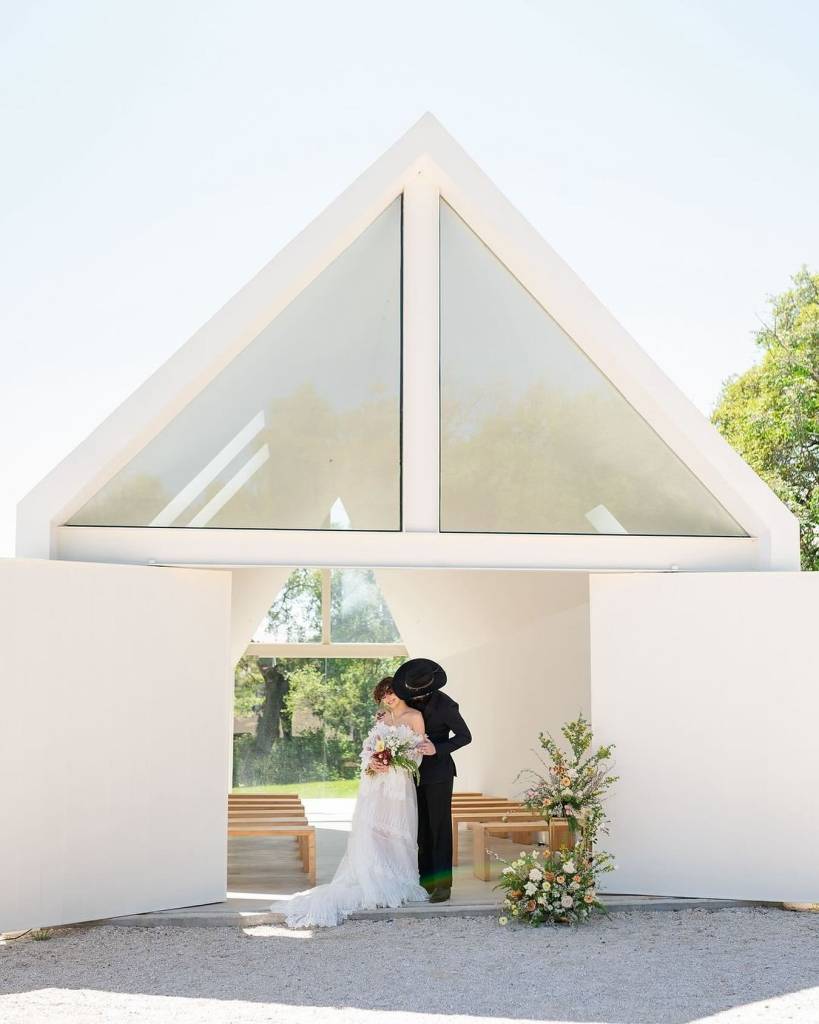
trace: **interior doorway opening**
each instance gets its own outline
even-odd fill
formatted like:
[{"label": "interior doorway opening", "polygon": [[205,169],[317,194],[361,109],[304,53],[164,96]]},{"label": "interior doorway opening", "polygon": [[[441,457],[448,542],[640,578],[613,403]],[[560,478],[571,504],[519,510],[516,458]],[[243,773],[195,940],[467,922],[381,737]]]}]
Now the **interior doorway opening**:
[{"label": "interior doorway opening", "polygon": [[[329,881],[345,850],[360,769],[357,756],[376,709],[371,694],[377,680],[392,673],[405,657],[426,656],[443,663],[448,673],[447,693],[458,702],[473,735],[473,743],[457,752],[456,792],[520,800],[524,787],[519,771],[536,766],[539,731],[558,736],[561,725],[581,713],[590,716],[589,576],[586,572],[529,570],[380,569],[294,570],[257,629],[236,671],[232,793],[298,796],[305,819],[315,830],[318,882]],[[250,836],[229,843],[229,892],[235,897],[292,893],[308,886],[293,838]],[[475,874],[469,826],[462,826],[454,899],[495,901],[490,887]],[[506,839],[497,837],[498,852],[504,854]]]}]

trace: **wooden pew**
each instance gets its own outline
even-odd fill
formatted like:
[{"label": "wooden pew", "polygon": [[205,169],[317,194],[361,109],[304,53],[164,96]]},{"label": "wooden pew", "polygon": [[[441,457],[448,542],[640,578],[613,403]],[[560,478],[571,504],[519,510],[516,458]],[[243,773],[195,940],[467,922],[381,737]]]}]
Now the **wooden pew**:
[{"label": "wooden pew", "polygon": [[232,800],[228,798],[228,836],[234,837],[261,836],[292,836],[296,838],[302,863],[311,886],[316,884],[316,851],[315,828],[308,824],[301,800],[280,802],[270,801],[261,803],[245,800]]},{"label": "wooden pew", "polygon": [[458,865],[460,858],[460,833],[459,826],[463,823],[472,828],[473,823],[508,821],[514,822],[526,820],[540,820],[540,816],[528,810],[521,805],[509,805],[500,807],[492,807],[481,810],[462,811],[453,809],[452,818],[453,864]]},{"label": "wooden pew", "polygon": [[473,874],[482,881],[491,881],[491,866],[487,840],[489,836],[502,834],[520,837],[521,842],[531,841],[531,837],[535,831],[548,831],[549,825],[544,819],[531,818],[527,820],[515,821],[475,822],[470,823],[473,833]]}]

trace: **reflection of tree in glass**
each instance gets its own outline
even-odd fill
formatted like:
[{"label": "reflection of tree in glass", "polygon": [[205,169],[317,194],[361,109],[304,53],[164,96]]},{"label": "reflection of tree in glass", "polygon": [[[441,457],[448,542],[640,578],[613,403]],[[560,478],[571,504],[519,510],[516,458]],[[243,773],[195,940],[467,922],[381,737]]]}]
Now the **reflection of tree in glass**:
[{"label": "reflection of tree in glass", "polygon": [[[270,402],[264,410],[264,428],[212,479],[206,481],[170,525],[184,528],[215,499],[200,525],[213,528],[260,528],[325,529],[331,506],[341,496],[354,529],[394,530],[400,527],[399,494],[399,423],[397,394],[385,394],[383,388],[373,386],[372,397],[352,407],[335,407],[308,382],[292,394]],[[235,435],[237,422],[246,422],[256,409],[249,405],[211,429],[209,440],[192,440],[184,418],[178,417],[89,501],[71,520],[72,524],[148,525],[208,464]],[[225,489],[265,447],[267,456],[219,508]]]},{"label": "reflection of tree in glass", "polygon": [[172,495],[157,475],[145,472],[127,473],[127,467],[107,484],[76,513],[69,520],[70,525],[102,525],[147,526],[158,513],[170,502]]},{"label": "reflection of tree in glass", "polygon": [[378,586],[372,569],[351,569],[333,570],[331,580],[331,637],[334,642],[343,643],[359,642],[378,643],[397,643],[400,638],[392,616]]},{"label": "reflection of tree in glass", "polygon": [[742,532],[710,493],[618,392],[585,390],[567,393],[538,381],[517,397],[503,393],[503,382],[494,382],[491,394],[472,394],[462,403],[446,402],[442,417],[442,525],[444,529],[483,532],[596,533],[585,514],[602,503],[631,534],[731,535]]}]

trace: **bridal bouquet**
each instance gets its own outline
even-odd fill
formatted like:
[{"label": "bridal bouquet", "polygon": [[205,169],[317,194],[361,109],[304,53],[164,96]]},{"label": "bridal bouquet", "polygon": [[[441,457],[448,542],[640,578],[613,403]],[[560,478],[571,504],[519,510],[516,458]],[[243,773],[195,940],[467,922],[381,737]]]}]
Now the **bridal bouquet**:
[{"label": "bridal bouquet", "polygon": [[373,777],[378,773],[371,765],[372,760],[392,769],[408,771],[417,782],[419,775],[419,764],[421,756],[416,750],[424,738],[406,725],[391,726],[379,721],[373,727],[365,740],[361,753],[362,772]]}]

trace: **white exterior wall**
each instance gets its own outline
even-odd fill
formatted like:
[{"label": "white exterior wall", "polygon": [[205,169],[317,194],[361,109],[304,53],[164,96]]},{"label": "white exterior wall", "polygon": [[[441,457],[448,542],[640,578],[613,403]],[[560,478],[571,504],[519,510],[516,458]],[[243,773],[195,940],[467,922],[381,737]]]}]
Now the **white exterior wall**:
[{"label": "white exterior wall", "polygon": [[613,827],[605,843],[619,861],[620,870],[606,879],[609,891],[646,894],[813,902],[819,899],[819,773],[816,753],[819,716],[819,663],[812,648],[819,618],[819,573],[592,574],[590,588],[592,718],[597,740],[617,743],[615,772],[621,776],[607,804]]},{"label": "white exterior wall", "polygon": [[485,571],[437,571],[383,570],[376,574],[410,657],[430,657],[442,664],[448,673],[447,693],[457,701],[473,735],[473,743],[454,754],[458,772],[455,788],[508,796],[519,795],[523,782],[514,780],[521,768],[535,766],[538,731],[550,731],[558,738],[561,725],[581,712],[589,716],[588,578],[586,574]]},{"label": "white exterior wall", "polygon": [[21,560],[0,560],[0,802],[3,830],[0,845],[0,932],[218,901],[224,897],[226,878],[226,780],[231,735],[224,711],[232,683],[229,661],[230,581],[229,573]]}]

